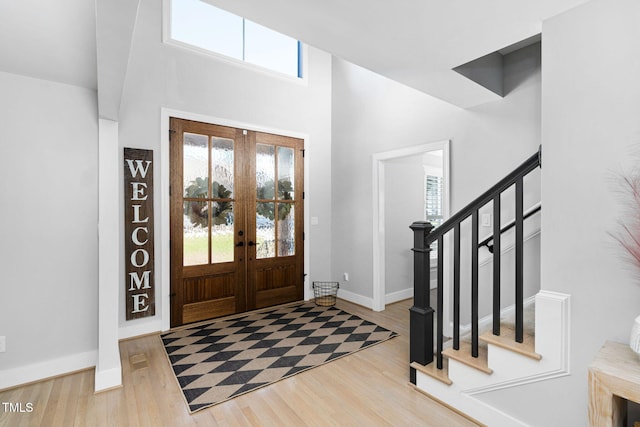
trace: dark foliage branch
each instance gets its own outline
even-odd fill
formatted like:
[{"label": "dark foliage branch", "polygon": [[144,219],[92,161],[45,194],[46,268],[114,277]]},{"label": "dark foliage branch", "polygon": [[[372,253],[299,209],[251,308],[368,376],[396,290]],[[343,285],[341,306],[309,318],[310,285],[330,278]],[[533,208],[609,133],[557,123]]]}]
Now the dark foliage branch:
[{"label": "dark foliage branch", "polygon": [[[208,227],[208,215],[209,205],[205,200],[201,201],[189,201],[185,203],[184,214],[188,216],[193,224],[203,227]],[[229,223],[229,216],[232,212],[232,201],[221,200],[212,202],[212,225],[225,225]],[[185,198],[197,198],[206,199],[208,196],[208,182],[206,178],[197,177],[189,186],[185,188]],[[212,190],[213,198],[218,199],[227,199],[231,197],[232,192],[223,185],[215,181],[212,184]]]}]

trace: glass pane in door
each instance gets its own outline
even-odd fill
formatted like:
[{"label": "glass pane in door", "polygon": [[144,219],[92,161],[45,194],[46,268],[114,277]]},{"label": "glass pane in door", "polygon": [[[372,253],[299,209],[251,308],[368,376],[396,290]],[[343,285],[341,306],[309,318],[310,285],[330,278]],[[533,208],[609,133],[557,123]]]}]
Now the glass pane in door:
[{"label": "glass pane in door", "polygon": [[275,239],[276,235],[274,213],[275,203],[269,202],[271,203],[258,202],[256,210],[256,242],[257,246],[256,251],[256,258],[258,259],[275,257]]},{"label": "glass pane in door", "polygon": [[257,192],[256,196],[258,200],[273,200],[275,191],[274,187],[275,171],[275,147],[271,145],[257,144],[256,147],[256,184]]},{"label": "glass pane in door", "polygon": [[184,201],[184,207],[183,230],[183,266],[208,264],[209,260],[209,247],[208,243],[209,227],[209,202],[203,201]]},{"label": "glass pane in door", "polygon": [[291,203],[278,203],[278,223],[277,232],[278,236],[277,249],[278,256],[291,256],[295,255],[295,206]]},{"label": "glass pane in door", "polygon": [[208,136],[189,133],[184,133],[183,160],[183,166],[184,198],[199,198],[208,196]]},{"label": "glass pane in door", "polygon": [[211,162],[212,198],[234,198],[234,140],[223,138],[212,137]]},{"label": "glass pane in door", "polygon": [[212,263],[234,262],[234,221],[233,202],[212,202],[212,217],[211,238],[212,258]]},{"label": "glass pane in door", "polygon": [[294,186],[295,184],[294,179],[295,175],[294,162],[294,149],[287,147],[278,147],[277,170],[278,168],[278,200],[290,200],[294,199]]}]

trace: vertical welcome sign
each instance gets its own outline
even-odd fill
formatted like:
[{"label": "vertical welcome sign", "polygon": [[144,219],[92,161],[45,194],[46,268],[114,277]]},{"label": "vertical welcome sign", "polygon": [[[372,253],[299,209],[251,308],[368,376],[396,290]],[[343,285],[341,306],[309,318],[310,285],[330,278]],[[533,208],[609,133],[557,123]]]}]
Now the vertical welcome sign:
[{"label": "vertical welcome sign", "polygon": [[125,250],[126,320],[130,320],[155,315],[154,275],[153,190],[153,150],[124,148],[124,168]]}]

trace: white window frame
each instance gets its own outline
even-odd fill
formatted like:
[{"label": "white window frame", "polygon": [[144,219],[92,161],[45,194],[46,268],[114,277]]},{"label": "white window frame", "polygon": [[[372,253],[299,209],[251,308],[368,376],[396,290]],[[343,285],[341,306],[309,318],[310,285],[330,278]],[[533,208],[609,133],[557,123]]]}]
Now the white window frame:
[{"label": "white window frame", "polygon": [[309,47],[304,43],[300,42],[300,51],[299,53],[302,57],[301,61],[302,75],[303,76],[299,77],[283,73],[258,65],[238,59],[171,38],[171,14],[172,0],[163,0],[162,19],[162,40],[164,44],[188,50],[198,54],[242,68],[280,79],[289,82],[304,86],[308,86],[308,77],[309,73],[308,58]]},{"label": "white window frame", "polygon": [[[441,180],[441,185],[442,187],[440,191],[442,199],[440,203],[441,209],[442,222],[444,222],[446,219],[444,212],[445,196],[444,197],[445,187],[445,180],[443,174],[443,170],[436,171],[434,167],[430,166],[424,166],[424,189],[423,193],[424,197],[424,220],[429,221],[427,213],[427,203],[428,199],[427,188],[428,184],[427,182],[429,176],[434,177],[439,177]],[[431,248],[430,258],[433,260],[437,260],[437,242],[434,242]],[[436,227],[439,225],[431,223]],[[432,268],[435,268],[435,265],[432,265]]]}]

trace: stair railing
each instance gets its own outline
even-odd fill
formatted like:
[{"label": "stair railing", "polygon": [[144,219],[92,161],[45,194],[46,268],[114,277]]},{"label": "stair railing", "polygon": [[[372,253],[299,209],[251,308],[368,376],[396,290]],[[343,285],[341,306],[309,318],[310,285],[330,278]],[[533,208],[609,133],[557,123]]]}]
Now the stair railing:
[{"label": "stair railing", "polygon": [[[493,234],[480,241],[477,247],[486,247],[489,252],[493,254],[494,253],[493,240]],[[523,213],[523,220],[525,220],[542,210],[541,203],[538,203]],[[515,218],[500,229],[500,234],[503,234],[514,227],[516,223]]]},{"label": "stair railing", "polygon": [[[431,245],[436,241],[438,253],[437,259],[436,346],[437,369],[443,369],[443,295],[444,279],[443,272],[445,237],[448,233],[453,232],[453,349],[460,350],[460,224],[471,216],[471,356],[478,357],[479,351],[479,321],[478,274],[479,270],[478,253],[479,248],[492,242],[493,264],[493,307],[493,335],[500,335],[500,299],[501,279],[500,275],[501,255],[501,233],[515,226],[515,341],[522,344],[524,336],[523,326],[524,298],[523,252],[524,241],[523,224],[525,217],[523,205],[523,178],[541,165],[541,148],[534,154],[499,182],[436,228],[431,223],[424,221],[414,222],[410,227],[414,233],[414,301],[410,311],[410,361],[425,365],[432,363],[434,356],[434,313],[430,299],[430,261]],[[501,229],[501,196],[503,192],[515,185],[515,220]],[[493,235],[479,243],[478,237],[479,209],[493,201]],[[415,385],[416,377],[415,369],[411,368],[410,379]],[[528,212],[528,216],[532,215],[535,208]]]}]

